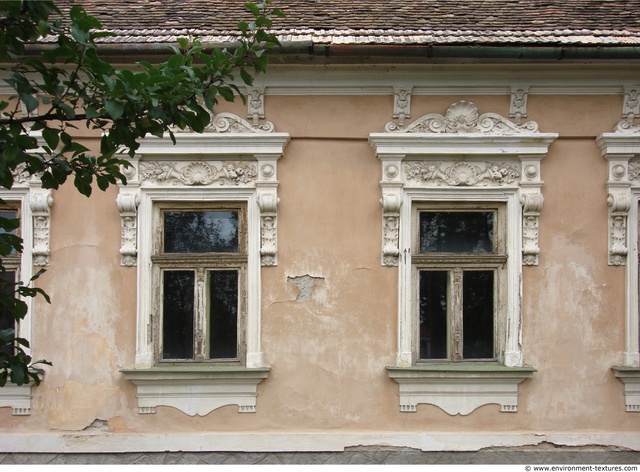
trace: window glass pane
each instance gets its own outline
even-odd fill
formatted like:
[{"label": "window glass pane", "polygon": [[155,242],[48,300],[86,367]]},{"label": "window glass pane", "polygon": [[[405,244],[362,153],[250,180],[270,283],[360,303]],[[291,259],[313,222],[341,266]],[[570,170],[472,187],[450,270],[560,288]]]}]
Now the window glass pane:
[{"label": "window glass pane", "polygon": [[457,252],[480,253],[492,253],[494,249],[494,212],[420,212],[420,252]]},{"label": "window glass pane", "polygon": [[[17,212],[16,210],[8,209],[5,208],[0,210],[0,216],[1,218],[10,219],[16,219],[17,217]],[[0,228],[0,234],[3,234],[8,232],[3,228]],[[16,255],[17,251],[14,249],[12,249],[10,253]],[[13,230],[8,233],[15,235],[17,230]]]},{"label": "window glass pane", "polygon": [[238,333],[238,271],[233,270],[229,271],[209,271],[209,331],[210,335],[209,346],[209,358],[216,359],[233,359],[238,357],[237,345]]},{"label": "window glass pane", "polygon": [[174,271],[168,270],[163,272],[163,359],[191,359],[195,356],[193,352],[194,338],[194,287],[195,273],[191,271]]},{"label": "window glass pane", "polygon": [[424,359],[447,359],[447,285],[448,273],[444,271],[420,271],[420,321],[419,358]]},{"label": "window glass pane", "polygon": [[203,253],[238,252],[238,211],[164,211],[164,253]]},{"label": "window glass pane", "polygon": [[[7,271],[3,272],[0,272],[0,290],[7,296],[12,296],[14,292],[15,275],[15,271]],[[7,308],[4,306],[0,306],[0,330],[15,329],[15,325],[14,318]],[[12,354],[11,346],[0,345],[0,351],[10,355]]]},{"label": "window glass pane", "polygon": [[467,359],[489,359],[494,357],[494,271],[464,271],[463,276],[463,357]]}]

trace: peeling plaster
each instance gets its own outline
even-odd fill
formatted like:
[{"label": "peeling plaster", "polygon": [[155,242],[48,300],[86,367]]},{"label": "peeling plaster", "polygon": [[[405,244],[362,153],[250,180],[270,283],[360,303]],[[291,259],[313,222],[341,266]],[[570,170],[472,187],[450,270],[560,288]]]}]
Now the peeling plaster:
[{"label": "peeling plaster", "polygon": [[305,274],[306,275],[291,277],[287,277],[287,282],[295,284],[298,288],[298,293],[296,299],[298,301],[305,301],[313,299],[313,294],[316,287],[321,286],[324,282],[324,277],[318,277]]}]

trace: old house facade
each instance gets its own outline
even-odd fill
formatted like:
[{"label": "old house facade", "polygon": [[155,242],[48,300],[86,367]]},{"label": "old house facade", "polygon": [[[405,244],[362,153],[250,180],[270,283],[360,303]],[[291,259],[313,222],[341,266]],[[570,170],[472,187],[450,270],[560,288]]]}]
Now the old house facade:
[{"label": "old house facade", "polygon": [[[283,44],[283,63],[276,63],[247,90],[247,103],[220,104],[204,134],[178,133],[176,146],[169,139],[145,138],[127,173],[128,183],[85,199],[68,186],[49,192],[25,178],[1,196],[19,214],[28,251],[14,265],[23,275],[45,266],[39,285],[53,298],[50,306],[37,298],[20,329],[32,339],[34,356],[52,361],[41,386],[0,388],[0,450],[11,452],[242,451],[334,451],[357,445],[388,445],[430,450],[473,450],[495,446],[596,444],[640,450],[640,343],[638,283],[638,210],[640,195],[640,2],[634,1],[497,2],[367,1],[354,3],[283,0],[276,3],[288,16],[275,24]],[[82,2],[115,36],[104,43],[104,54],[123,67],[158,57],[188,29],[212,46],[228,43],[244,2]],[[83,143],[97,147],[98,136],[79,130]]]}]

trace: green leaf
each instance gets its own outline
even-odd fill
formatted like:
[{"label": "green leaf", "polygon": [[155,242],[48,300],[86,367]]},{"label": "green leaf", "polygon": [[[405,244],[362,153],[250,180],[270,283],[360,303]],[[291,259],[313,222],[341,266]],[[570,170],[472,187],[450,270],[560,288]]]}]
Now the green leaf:
[{"label": "green leaf", "polygon": [[47,144],[52,150],[58,147],[59,141],[59,130],[48,128],[44,128],[42,131],[42,135],[44,139]]},{"label": "green leaf", "polygon": [[123,104],[119,102],[113,100],[109,100],[105,102],[105,108],[108,114],[115,120],[119,119],[123,115],[125,108]]}]

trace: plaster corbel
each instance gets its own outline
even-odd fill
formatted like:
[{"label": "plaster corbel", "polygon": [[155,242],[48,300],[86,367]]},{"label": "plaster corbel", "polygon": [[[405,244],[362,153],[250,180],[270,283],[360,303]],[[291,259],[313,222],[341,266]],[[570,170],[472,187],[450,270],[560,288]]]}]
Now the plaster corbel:
[{"label": "plaster corbel", "polygon": [[411,117],[411,97],[412,87],[406,86],[401,87],[394,87],[394,105],[393,118],[398,119],[398,127],[403,127],[406,119]]},{"label": "plaster corbel", "polygon": [[137,210],[140,200],[139,185],[140,187],[138,167],[139,159],[135,158],[130,161],[129,167],[122,167],[121,171],[127,179],[127,186],[120,185],[120,190],[119,194],[116,198],[116,203],[121,219],[121,246],[120,250],[121,258],[121,266],[130,267],[136,266],[137,262],[137,235],[138,231]]},{"label": "plaster corbel", "polygon": [[527,86],[513,86],[511,89],[510,106],[509,117],[514,119],[516,123],[520,124],[523,118],[527,118],[527,102],[529,87]]},{"label": "plaster corbel", "polygon": [[258,87],[247,87],[247,100],[248,112],[247,116],[252,122],[254,126],[258,125],[261,119],[265,119],[264,102],[264,87],[256,88]]},{"label": "plaster corbel", "polygon": [[635,118],[640,118],[640,85],[637,86],[627,87],[624,88],[623,97],[623,107],[622,118],[626,120],[628,123],[632,123]]},{"label": "plaster corbel", "polygon": [[262,266],[277,266],[277,207],[280,201],[277,195],[278,180],[277,179],[277,160],[280,156],[270,155],[255,155],[258,162],[258,178],[256,182],[257,196],[257,201],[260,211],[260,248],[261,262]]},{"label": "plaster corbel", "polygon": [[403,183],[401,177],[401,164],[404,156],[395,155],[390,157],[379,156],[382,162],[383,176],[381,183],[382,195],[380,202],[383,208],[383,216],[382,239],[383,243],[382,256],[382,265],[389,266],[397,266],[399,254],[399,231],[400,209],[402,205],[402,191]]},{"label": "plaster corbel", "polygon": [[43,189],[39,187],[32,187],[29,198],[29,204],[31,209],[33,221],[33,245],[32,252],[34,266],[45,266],[49,264],[50,244],[50,208],[53,202],[51,191],[47,189]]}]

